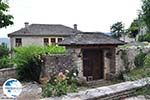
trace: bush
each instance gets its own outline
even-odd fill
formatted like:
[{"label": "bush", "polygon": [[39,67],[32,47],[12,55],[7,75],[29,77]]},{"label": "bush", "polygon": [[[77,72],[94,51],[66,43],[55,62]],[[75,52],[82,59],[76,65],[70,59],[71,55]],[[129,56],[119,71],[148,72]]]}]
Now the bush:
[{"label": "bush", "polygon": [[[143,67],[136,68],[127,73],[128,80],[135,80],[143,78],[150,77],[150,55],[146,55],[145,58],[146,59],[141,61],[143,61],[142,64],[144,61]],[[142,58],[143,58],[143,57],[142,56]]]},{"label": "bush", "polygon": [[[137,89],[136,93],[138,94],[136,95],[143,95],[147,97],[147,95],[150,95],[150,85],[147,85],[147,86]],[[150,98],[145,99],[148,100],[150,99]]]},{"label": "bush", "polygon": [[0,45],[0,58],[2,58],[4,56],[8,56],[9,52],[9,50],[5,44],[1,44],[3,45]]},{"label": "bush", "polygon": [[5,68],[9,68],[13,67],[13,63],[11,58],[7,56],[4,56],[4,57],[0,59],[0,69]]},{"label": "bush", "polygon": [[42,95],[45,97],[55,96],[59,96],[67,94],[69,92],[76,92],[77,88],[77,81],[76,76],[77,78],[77,73],[72,71],[71,72],[67,71],[66,71],[64,75],[61,71],[57,76],[55,76],[53,77],[46,86],[44,86],[42,90],[43,90]]},{"label": "bush", "polygon": [[144,66],[144,62],[146,54],[147,53],[143,53],[142,51],[135,57],[134,62],[135,66],[138,67],[143,67]]},{"label": "bush", "polygon": [[142,68],[136,68],[132,70],[125,75],[127,75],[126,78],[127,76],[126,80],[128,81],[131,81],[140,79],[148,77],[150,77],[150,69],[148,69],[144,67]]},{"label": "bush", "polygon": [[139,36],[138,41],[142,42],[145,41],[150,42],[150,34],[148,33],[146,34],[142,35],[144,36],[141,35]]},{"label": "bush", "polygon": [[57,46],[56,48],[56,46],[52,46],[44,47],[35,46],[31,45],[33,46],[23,47],[19,47],[14,49],[15,54],[13,58],[15,63],[17,66],[17,70],[18,78],[19,80],[30,81],[30,80],[39,82],[40,73],[41,71],[41,67],[43,63],[43,55],[47,54],[51,53],[49,54],[64,53],[65,51],[66,50],[62,47]]},{"label": "bush", "polygon": [[145,67],[149,67],[150,69],[150,55],[149,54],[145,57],[144,64]]}]

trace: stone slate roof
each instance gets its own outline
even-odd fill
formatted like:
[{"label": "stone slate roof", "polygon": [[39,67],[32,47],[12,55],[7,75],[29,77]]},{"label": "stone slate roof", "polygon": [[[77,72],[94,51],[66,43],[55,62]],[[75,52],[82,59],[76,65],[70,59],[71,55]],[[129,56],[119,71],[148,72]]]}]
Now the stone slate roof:
[{"label": "stone slate roof", "polygon": [[121,45],[125,44],[125,42],[115,39],[102,33],[98,32],[81,32],[75,35],[70,37],[66,37],[64,41],[60,42],[59,45],[69,46],[70,45],[80,45],[78,46],[82,45],[80,46],[85,45]]},{"label": "stone slate roof", "polygon": [[16,31],[12,33],[8,34],[8,36],[42,36],[53,35],[53,36],[57,35],[62,36],[71,35],[75,33],[75,30],[72,28],[59,24],[33,24],[29,25],[29,26]]}]

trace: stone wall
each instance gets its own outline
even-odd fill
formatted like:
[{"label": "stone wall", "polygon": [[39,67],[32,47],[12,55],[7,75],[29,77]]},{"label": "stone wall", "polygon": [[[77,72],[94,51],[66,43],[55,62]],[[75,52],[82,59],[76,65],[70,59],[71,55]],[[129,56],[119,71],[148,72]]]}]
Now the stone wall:
[{"label": "stone wall", "polygon": [[[122,57],[127,57],[128,68],[131,69],[135,68],[134,62],[135,56],[139,54],[142,49],[143,52],[147,52],[150,51],[150,48],[144,47],[145,48],[134,47],[132,46],[128,48],[117,48],[116,50],[113,48],[104,48],[102,49],[104,53],[104,79],[110,79],[114,78],[118,75],[123,71],[126,70],[126,66],[124,65],[124,61],[121,56],[123,52],[124,51],[125,51],[127,55],[126,56],[122,55],[124,56]],[[45,70],[48,75],[48,76],[52,76],[57,73],[62,72],[67,69],[68,70],[74,69],[74,68],[78,70],[79,72],[79,77],[85,78],[83,76],[83,62],[82,58],[83,56],[80,48],[69,48],[68,46],[67,51],[67,53],[63,55],[50,55],[46,57],[45,68]]]},{"label": "stone wall", "polygon": [[147,85],[150,85],[150,77],[148,78],[146,78],[135,81],[129,81],[125,82],[112,85],[108,86],[100,87],[92,89],[89,89],[84,91],[80,91],[77,93],[68,93],[67,95],[60,97],[54,97],[42,99],[43,100],[123,100],[125,98],[135,95],[136,88],[137,89],[138,89]]},{"label": "stone wall", "polygon": [[69,71],[75,68],[73,63],[73,59],[72,56],[68,55],[63,55],[59,54],[61,55],[47,55],[45,58],[45,65],[43,66],[44,68],[43,69],[45,74],[48,75],[49,78],[54,75],[58,74],[60,72],[64,72],[65,70],[69,70]]},{"label": "stone wall", "polygon": [[[83,59],[82,61],[83,56],[82,53],[81,48],[75,48],[71,47],[70,49],[68,46],[66,54],[62,55],[49,55],[45,57],[45,64],[43,70],[45,71],[42,73],[46,73],[47,76],[52,76],[60,72],[65,72],[63,71],[68,70],[77,69],[79,74],[77,75],[81,78],[86,79],[83,75]],[[116,68],[115,65],[115,48],[104,48],[100,49],[103,50],[104,62],[104,79],[110,79],[114,77],[115,75]]]},{"label": "stone wall", "polygon": [[116,63],[115,60],[115,48],[110,48],[112,49],[103,49],[104,53],[104,79],[108,79],[108,80],[113,78],[115,75],[116,68],[115,63]]},{"label": "stone wall", "polygon": [[16,78],[17,74],[16,76],[16,69],[14,68],[2,68],[4,69],[0,69],[0,84],[2,81],[2,83],[8,79],[11,78]]},{"label": "stone wall", "polygon": [[126,54],[127,53],[128,67],[130,69],[136,68],[135,67],[134,62],[135,56],[139,54],[141,50],[145,53],[149,52],[150,51],[150,47],[134,47],[132,46],[128,48],[117,48],[116,51],[116,74],[120,73],[120,72],[125,70],[126,69],[124,63],[123,59],[121,57],[123,49],[124,51],[125,49]]}]

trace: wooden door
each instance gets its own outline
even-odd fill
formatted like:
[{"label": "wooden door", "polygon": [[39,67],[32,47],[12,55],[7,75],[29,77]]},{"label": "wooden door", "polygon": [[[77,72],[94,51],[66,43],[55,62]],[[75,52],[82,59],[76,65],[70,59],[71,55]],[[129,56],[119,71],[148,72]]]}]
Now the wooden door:
[{"label": "wooden door", "polygon": [[83,72],[84,76],[88,79],[86,80],[95,80],[102,79],[103,77],[103,71],[104,73],[103,64],[103,54],[102,50],[96,49],[97,50],[84,49],[83,52]]}]

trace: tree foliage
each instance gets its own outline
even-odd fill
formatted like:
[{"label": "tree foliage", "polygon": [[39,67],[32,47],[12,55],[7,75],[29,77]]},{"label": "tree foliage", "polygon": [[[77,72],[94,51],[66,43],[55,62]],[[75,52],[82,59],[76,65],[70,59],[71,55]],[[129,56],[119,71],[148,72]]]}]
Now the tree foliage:
[{"label": "tree foliage", "polygon": [[1,58],[8,55],[9,53],[9,49],[8,49],[6,44],[2,43],[0,46],[0,58]]},{"label": "tree foliage", "polygon": [[13,20],[12,22],[13,16],[9,14],[7,14],[9,7],[8,3],[6,1],[0,0],[0,28],[6,27],[13,24]]},{"label": "tree foliage", "polygon": [[112,36],[115,38],[120,38],[123,33],[124,35],[124,27],[122,23],[123,22],[116,22],[118,23],[114,23],[111,27],[110,29],[112,33]]},{"label": "tree foliage", "polygon": [[139,25],[139,21],[140,20],[137,19],[133,20],[133,21],[130,26],[128,30],[129,31],[128,35],[130,36],[128,37],[135,38],[138,33],[140,26]]},{"label": "tree foliage", "polygon": [[141,14],[141,17],[145,23],[148,29],[149,32],[150,30],[150,0],[142,0],[142,10],[140,14]]}]

